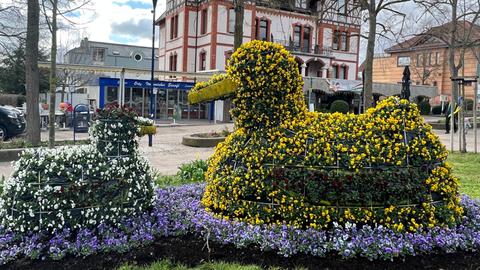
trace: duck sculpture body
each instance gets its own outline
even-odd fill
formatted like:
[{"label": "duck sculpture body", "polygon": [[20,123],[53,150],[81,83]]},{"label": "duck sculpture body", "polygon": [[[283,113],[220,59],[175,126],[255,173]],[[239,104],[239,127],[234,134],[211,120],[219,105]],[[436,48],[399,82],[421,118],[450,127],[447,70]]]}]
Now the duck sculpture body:
[{"label": "duck sculpture body", "polygon": [[219,144],[210,160],[206,178],[206,188],[202,201],[205,208],[216,216],[248,222],[254,224],[282,224],[303,228],[329,228],[335,223],[380,224],[397,231],[407,230],[414,231],[423,228],[437,226],[448,226],[458,223],[463,212],[458,195],[458,180],[452,176],[450,166],[446,163],[447,151],[420,115],[416,105],[395,97],[387,98],[361,115],[334,113],[309,112],[304,101],[303,82],[296,61],[284,47],[278,44],[261,41],[253,41],[245,44],[232,55],[225,78],[216,78],[214,83],[195,88],[190,95],[200,102],[203,96],[223,98],[218,85],[236,85],[234,89],[225,89],[233,99],[234,107],[231,112],[235,120],[235,130],[223,143]]}]

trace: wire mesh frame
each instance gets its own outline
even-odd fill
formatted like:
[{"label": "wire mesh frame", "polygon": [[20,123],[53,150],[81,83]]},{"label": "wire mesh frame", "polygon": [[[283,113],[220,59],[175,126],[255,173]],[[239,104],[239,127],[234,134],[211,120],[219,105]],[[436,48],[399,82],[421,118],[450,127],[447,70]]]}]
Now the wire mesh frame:
[{"label": "wire mesh frame", "polygon": [[[370,155],[368,160],[369,166],[361,167],[356,169],[372,171],[377,170],[387,170],[396,169],[403,170],[407,169],[408,174],[407,181],[410,181],[412,171],[410,169],[425,171],[426,170],[430,171],[433,167],[443,164],[437,160],[418,166],[414,166],[410,164],[410,155],[406,151],[403,162],[404,166],[392,165],[387,165],[373,166]],[[310,166],[298,165],[278,164],[273,157],[271,163],[264,163],[263,166],[268,167],[294,168],[312,170],[332,170],[336,172],[348,170],[354,170],[347,166],[341,166],[338,151],[334,151],[336,163],[336,166]],[[402,132],[403,138],[402,142],[405,148],[409,146],[409,137],[417,137],[420,141],[422,138],[421,133],[411,131],[407,132],[405,120],[403,117],[402,122],[402,129],[398,132]],[[336,149],[335,145],[340,143],[347,146],[354,144],[350,140],[338,140],[334,141],[327,141],[332,145],[332,149]],[[315,143],[315,138],[307,137],[305,141],[304,159],[308,154],[308,145]],[[280,204],[275,204],[272,196],[270,203],[254,201],[242,200],[249,202],[254,202],[260,205],[270,205],[275,206]],[[241,169],[247,170],[244,164],[240,167],[237,159],[233,159],[233,164],[234,170]],[[417,206],[420,204],[410,204],[410,199],[408,199],[408,203],[402,207]],[[296,135],[298,133],[288,129],[284,129],[292,135]],[[251,137],[244,143],[243,147],[245,147],[251,142]],[[431,201],[430,204],[435,205],[440,203],[443,201]],[[303,195],[305,196],[306,192],[305,187],[307,185],[303,185]],[[370,202],[370,207],[366,207],[369,208],[374,209],[373,202]],[[337,206],[337,208],[351,208],[348,206]],[[261,139],[262,143],[266,139],[262,137]],[[306,175],[304,175],[304,183],[306,180]],[[348,148],[346,152],[348,154]],[[429,192],[431,196],[431,191],[429,191]]]},{"label": "wire mesh frame", "polygon": [[[43,206],[42,201],[43,201],[41,196],[37,198],[38,204],[40,211],[23,211],[16,209],[17,197],[17,191],[15,191],[13,195],[13,201],[12,206],[10,210],[12,218],[16,213],[21,214],[28,215],[32,213],[36,216],[38,216],[37,222],[40,231],[42,228],[42,215],[63,212],[69,212],[71,216],[73,211],[84,210],[88,209],[101,208],[106,208],[119,207],[118,203],[114,206],[107,204],[96,205],[70,208],[66,209],[57,209],[45,211],[42,211]],[[43,187],[50,184],[63,187],[69,186],[73,186],[75,183],[64,183],[43,181],[42,182],[43,178],[40,171],[37,174],[38,183],[30,183],[30,185],[34,185],[39,187]],[[98,179],[85,178],[84,168],[81,166],[81,182],[97,183],[102,181]],[[145,197],[139,197],[132,201],[121,202],[120,205],[135,204],[139,202],[143,202],[147,201],[148,197],[144,196]],[[132,210],[137,208],[134,207],[125,207],[121,209],[128,209]],[[26,168],[22,168],[22,170],[28,170],[32,164],[29,164]],[[35,157],[39,159],[39,153],[37,152]],[[83,222],[84,217],[81,215],[81,219]],[[71,169],[73,170],[73,166]]]}]

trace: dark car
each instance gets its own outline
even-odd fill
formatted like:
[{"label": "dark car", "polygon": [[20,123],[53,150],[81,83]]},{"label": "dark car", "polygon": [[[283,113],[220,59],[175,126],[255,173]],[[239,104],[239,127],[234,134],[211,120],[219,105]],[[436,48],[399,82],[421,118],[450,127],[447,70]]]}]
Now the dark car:
[{"label": "dark car", "polygon": [[25,132],[26,123],[24,114],[19,110],[13,107],[7,106],[0,106],[0,141],[2,141],[12,137],[16,136]]}]

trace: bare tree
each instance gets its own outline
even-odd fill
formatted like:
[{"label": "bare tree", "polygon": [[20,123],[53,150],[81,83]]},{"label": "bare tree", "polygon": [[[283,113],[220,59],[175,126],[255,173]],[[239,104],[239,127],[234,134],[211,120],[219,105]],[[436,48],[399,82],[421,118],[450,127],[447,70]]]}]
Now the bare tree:
[{"label": "bare tree", "polygon": [[48,25],[49,29],[51,33],[51,43],[50,76],[50,85],[49,116],[49,148],[54,148],[55,144],[55,115],[56,105],[55,107],[56,99],[56,95],[57,79],[56,74],[57,40],[57,32],[58,28],[57,24],[58,4],[58,0],[48,0],[51,5],[51,21],[47,16],[45,1],[43,3],[44,14],[46,17],[46,21]]},{"label": "bare tree", "polygon": [[39,78],[38,59],[39,27],[39,19],[40,9],[38,0],[28,0],[27,19],[26,50],[26,62],[25,66],[26,70],[26,81],[27,119],[27,139],[34,145],[38,145],[40,141],[40,128],[39,105]]},{"label": "bare tree", "polygon": [[[455,78],[459,76],[459,72],[464,70],[465,53],[471,49],[480,46],[480,40],[476,34],[480,31],[479,26],[476,25],[480,18],[480,0],[414,0],[424,10],[423,14],[431,16],[437,24],[444,24],[438,27],[435,27],[423,34],[440,40],[448,46],[448,60],[451,78]],[[459,119],[460,141],[459,148],[461,152],[466,152],[466,146],[465,133],[463,129],[463,113],[460,111]],[[452,82],[451,103],[451,107],[455,108],[460,94],[458,84]],[[453,130],[455,117],[451,117],[452,124],[451,125],[451,149],[453,152]]]},{"label": "bare tree", "polygon": [[364,108],[366,109],[370,108],[373,104],[373,64],[375,49],[377,35],[383,35],[390,30],[385,24],[378,20],[379,15],[382,13],[389,13],[393,16],[399,16],[404,17],[406,15],[394,9],[396,4],[411,1],[409,0],[357,0],[359,1],[354,1],[360,9],[365,12],[368,23],[367,49],[365,62],[364,93]]},{"label": "bare tree", "polygon": [[55,121],[56,99],[57,77],[56,67],[57,57],[57,34],[58,28],[57,21],[57,17],[60,16],[68,23],[73,24],[73,22],[66,17],[66,15],[83,7],[90,3],[90,0],[60,0],[42,0],[43,15],[45,16],[45,20],[51,35],[51,49],[50,72],[50,84],[49,117],[49,147],[53,148],[55,144]]}]

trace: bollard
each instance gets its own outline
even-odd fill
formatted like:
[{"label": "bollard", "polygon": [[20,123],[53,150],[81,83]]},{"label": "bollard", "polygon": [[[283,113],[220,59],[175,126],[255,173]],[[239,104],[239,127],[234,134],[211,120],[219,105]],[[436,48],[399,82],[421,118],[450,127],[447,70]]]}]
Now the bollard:
[{"label": "bollard", "polygon": [[153,135],[152,134],[148,134],[148,143],[149,147],[152,147],[153,143]]}]

